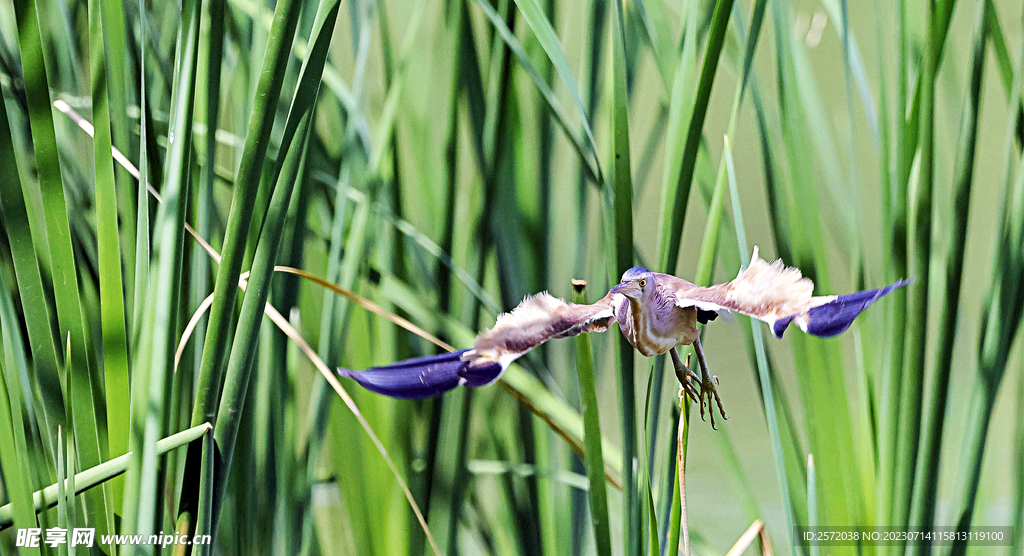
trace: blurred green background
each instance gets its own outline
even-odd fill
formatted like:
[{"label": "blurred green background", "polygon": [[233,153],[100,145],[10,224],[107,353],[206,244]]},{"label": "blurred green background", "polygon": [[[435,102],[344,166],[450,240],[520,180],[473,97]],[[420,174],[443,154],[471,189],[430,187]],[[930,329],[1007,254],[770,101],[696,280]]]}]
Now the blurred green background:
[{"label": "blurred green background", "polygon": [[[313,1],[185,0],[178,2],[0,0],[0,327],[3,343],[0,419],[0,545],[5,553],[65,553],[14,547],[17,528],[90,526],[101,532],[212,534],[213,547],[170,547],[163,552],[245,554],[646,554],[759,552],[758,541],[736,542],[758,518],[776,554],[1021,554],[1024,549],[1024,354],[1018,332],[1024,301],[1024,97],[1024,9],[1018,1],[591,0]],[[818,294],[846,293],[910,277],[915,282],[872,307],[840,338],[818,341],[795,331],[776,341],[745,317],[710,323],[703,342],[729,417],[715,432],[685,405],[683,421],[669,361],[636,356],[616,332],[549,343],[510,368],[498,385],[417,402],[388,400],[333,377],[333,367],[361,368],[440,351],[435,340],[460,348],[528,294],[542,290],[572,300],[571,279],[587,279],[586,300],[595,301],[634,263],[706,284],[732,279],[756,244],[766,260],[780,257],[815,280]],[[909,525],[928,527],[1016,526],[1002,547],[974,543],[820,547],[794,542],[793,526]],[[681,512],[676,453],[685,449],[685,512]],[[92,551],[152,553],[154,547],[101,546]]]}]

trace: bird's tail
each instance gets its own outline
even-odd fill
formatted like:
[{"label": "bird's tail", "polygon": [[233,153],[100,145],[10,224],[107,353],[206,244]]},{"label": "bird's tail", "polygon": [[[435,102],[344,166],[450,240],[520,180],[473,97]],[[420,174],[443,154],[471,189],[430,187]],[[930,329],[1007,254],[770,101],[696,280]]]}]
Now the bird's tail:
[{"label": "bird's tail", "polygon": [[354,380],[367,389],[380,394],[399,399],[417,399],[437,396],[462,385],[474,387],[482,386],[492,383],[499,377],[504,368],[498,363],[465,361],[462,357],[469,349],[438,355],[413,358],[389,365],[361,370],[337,369],[340,375]]},{"label": "bird's tail", "polygon": [[910,283],[910,280],[900,280],[890,285],[877,289],[867,290],[836,296],[827,302],[798,314],[778,319],[771,326],[773,335],[780,339],[790,323],[795,323],[805,332],[820,337],[833,337],[847,330],[857,316],[874,302],[895,290]]}]

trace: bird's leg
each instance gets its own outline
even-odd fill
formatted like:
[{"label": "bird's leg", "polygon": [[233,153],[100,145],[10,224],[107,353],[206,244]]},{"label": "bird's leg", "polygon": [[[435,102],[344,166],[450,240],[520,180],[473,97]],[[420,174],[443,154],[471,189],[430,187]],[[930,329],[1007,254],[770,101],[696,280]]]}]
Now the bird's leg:
[{"label": "bird's leg", "polygon": [[700,394],[701,400],[701,415],[703,420],[704,410],[704,397],[707,396],[707,400],[712,427],[715,428],[714,409],[711,405],[711,399],[714,398],[723,419],[727,419],[721,399],[717,391],[716,385],[718,381],[717,376],[711,375],[709,370],[701,343],[699,338],[694,341],[693,345],[697,356],[697,360],[702,372],[702,378],[700,382],[701,390]]},{"label": "bird's leg", "polygon": [[700,377],[689,367],[689,353],[685,363],[683,363],[675,347],[670,349],[670,353],[677,378],[683,391],[685,391],[686,395],[696,403],[700,403],[700,396],[698,392],[698,388],[701,383]]}]

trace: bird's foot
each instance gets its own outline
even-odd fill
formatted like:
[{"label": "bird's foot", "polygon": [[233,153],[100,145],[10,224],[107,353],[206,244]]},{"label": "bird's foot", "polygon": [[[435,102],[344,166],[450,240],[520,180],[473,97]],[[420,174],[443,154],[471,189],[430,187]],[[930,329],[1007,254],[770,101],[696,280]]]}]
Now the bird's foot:
[{"label": "bird's foot", "polygon": [[690,367],[690,355],[688,354],[685,363],[681,361],[676,350],[673,348],[671,352],[675,373],[680,384],[680,398],[685,394],[688,397],[695,403],[700,403],[701,399],[699,392],[701,385],[701,379]]},{"label": "bird's foot", "polygon": [[704,420],[705,404],[705,397],[712,428],[716,429],[715,425],[714,408],[712,405],[712,398],[717,405],[718,410],[723,420],[727,420],[723,405],[717,389],[718,379],[717,375],[711,375],[707,365],[702,346],[699,339],[694,342],[694,347],[697,357],[698,363],[701,369],[702,377],[699,382],[700,388],[700,408],[702,421]]},{"label": "bird's foot", "polygon": [[714,414],[715,410],[711,403],[713,399],[723,420],[727,420],[728,418],[725,413],[723,404],[719,395],[717,388],[719,381],[717,375],[709,375],[706,369],[702,369],[702,373],[705,377],[700,382],[700,393],[699,391],[701,417],[704,421],[705,403],[708,405],[708,413],[712,428],[716,429]]},{"label": "bird's foot", "polygon": [[701,399],[700,394],[702,383],[698,375],[689,368],[689,355],[687,361],[687,365],[685,368],[686,373],[681,383],[686,391],[687,396],[695,403],[699,404]]}]

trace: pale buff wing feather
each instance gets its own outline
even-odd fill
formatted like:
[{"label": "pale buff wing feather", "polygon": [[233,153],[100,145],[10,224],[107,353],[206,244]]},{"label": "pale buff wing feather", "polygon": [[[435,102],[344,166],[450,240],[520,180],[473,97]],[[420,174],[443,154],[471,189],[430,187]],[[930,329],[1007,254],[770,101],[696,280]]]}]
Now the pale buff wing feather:
[{"label": "pale buff wing feather", "polygon": [[500,314],[494,326],[478,335],[473,348],[462,357],[474,366],[486,363],[499,363],[503,371],[514,360],[550,339],[568,337],[591,332],[603,332],[614,320],[611,293],[591,305],[570,303],[544,292],[525,298],[512,312]]},{"label": "pale buff wing feather", "polygon": [[780,337],[791,322],[795,323],[805,332],[822,337],[836,336],[846,330],[858,314],[883,296],[909,282],[902,280],[883,288],[841,295],[813,296],[813,281],[803,276],[799,269],[785,266],[780,259],[770,263],[760,258],[755,246],[749,265],[740,271],[735,279],[729,282],[708,287],[700,287],[678,279],[675,289],[676,305],[682,307],[696,307],[702,310],[720,312],[737,312],[768,323],[776,337]]},{"label": "pale buff wing feather", "polygon": [[472,349],[410,359],[389,365],[362,370],[338,369],[339,374],[356,381],[363,387],[380,394],[396,398],[415,399],[436,396],[460,386],[480,387],[496,382],[512,361],[550,339],[579,335],[583,333],[604,331],[614,320],[610,294],[592,305],[581,305],[569,303],[545,293],[525,298],[512,312],[499,315],[494,327],[479,334]]}]

